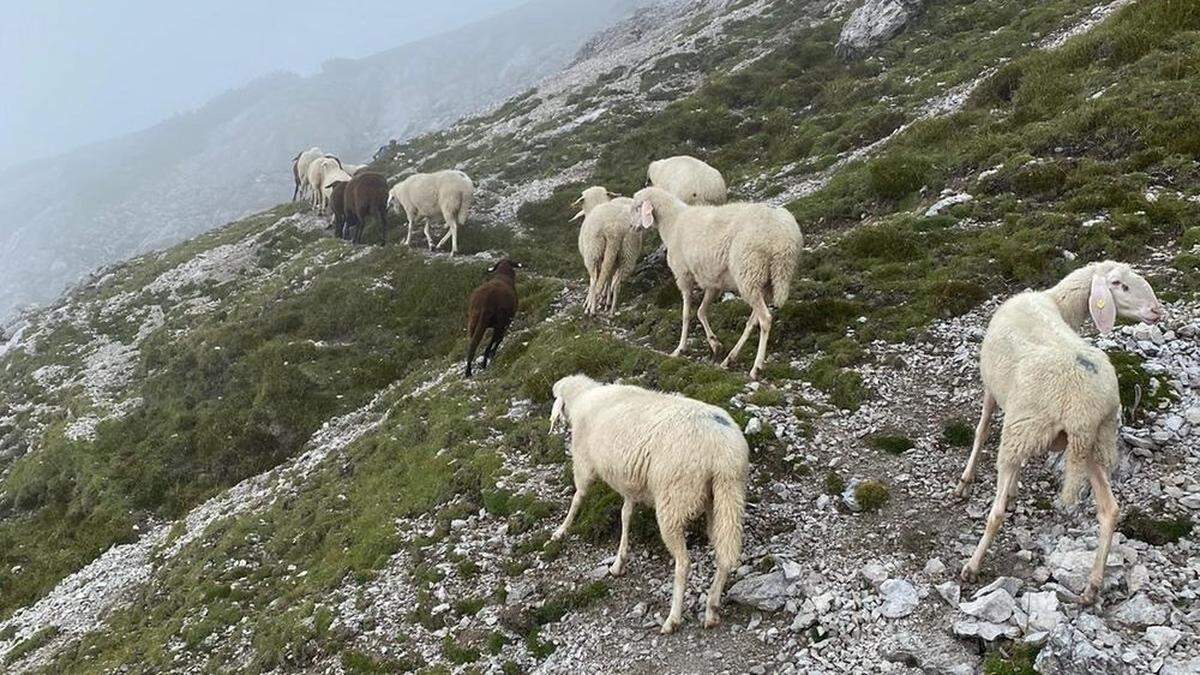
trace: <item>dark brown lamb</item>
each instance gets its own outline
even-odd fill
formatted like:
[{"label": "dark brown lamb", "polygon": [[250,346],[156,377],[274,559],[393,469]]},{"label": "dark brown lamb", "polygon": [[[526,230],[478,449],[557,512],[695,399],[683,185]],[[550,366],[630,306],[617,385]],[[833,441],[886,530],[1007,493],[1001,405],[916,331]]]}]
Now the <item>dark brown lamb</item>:
[{"label": "dark brown lamb", "polygon": [[474,357],[477,348],[488,328],[492,329],[491,341],[484,350],[482,367],[485,368],[494,356],[519,306],[515,284],[515,270],[521,268],[521,264],[504,258],[487,270],[492,276],[472,292],[469,302],[467,329],[470,340],[467,356],[465,374],[467,378],[471,377]]},{"label": "dark brown lamb", "polygon": [[330,184],[331,192],[330,206],[334,216],[335,235],[341,238],[351,238],[356,245],[362,242],[362,234],[367,221],[374,214],[380,219],[382,244],[387,243],[387,209],[388,187],[384,175],[374,172],[359,172],[348,181],[338,181]]}]

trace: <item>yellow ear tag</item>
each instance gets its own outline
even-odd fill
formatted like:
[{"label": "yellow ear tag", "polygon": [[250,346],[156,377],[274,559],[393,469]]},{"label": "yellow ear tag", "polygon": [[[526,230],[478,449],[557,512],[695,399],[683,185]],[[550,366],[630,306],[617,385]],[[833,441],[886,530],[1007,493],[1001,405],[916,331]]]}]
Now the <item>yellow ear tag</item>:
[{"label": "yellow ear tag", "polygon": [[1105,299],[1101,298],[1097,300],[1096,304],[1098,308],[1102,309],[1104,308],[1106,303]]}]

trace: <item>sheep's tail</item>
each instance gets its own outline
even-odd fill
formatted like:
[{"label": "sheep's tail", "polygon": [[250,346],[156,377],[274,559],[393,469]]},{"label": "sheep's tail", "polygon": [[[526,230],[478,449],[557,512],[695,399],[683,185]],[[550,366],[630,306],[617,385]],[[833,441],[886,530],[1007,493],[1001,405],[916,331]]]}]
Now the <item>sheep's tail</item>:
[{"label": "sheep's tail", "polygon": [[795,272],[798,250],[789,248],[781,251],[777,251],[772,254],[769,264],[770,292],[769,303],[778,308],[785,304],[790,294],[790,286]]},{"label": "sheep's tail", "polygon": [[1068,433],[1066,447],[1064,455],[1065,463],[1063,474],[1063,480],[1060,498],[1063,503],[1069,505],[1076,503],[1083,485],[1087,482],[1093,463],[1106,463],[1104,459],[1095,456],[1095,432]]},{"label": "sheep's tail", "polygon": [[712,478],[713,507],[710,528],[710,538],[715,551],[717,565],[729,569],[736,567],[741,554],[743,531],[743,517],[745,498],[745,485],[744,476],[739,471],[725,471],[714,474]]},{"label": "sheep's tail", "polygon": [[458,197],[459,203],[456,211],[457,217],[457,221],[459,225],[465,225],[472,200],[471,195],[464,193],[459,193]]}]

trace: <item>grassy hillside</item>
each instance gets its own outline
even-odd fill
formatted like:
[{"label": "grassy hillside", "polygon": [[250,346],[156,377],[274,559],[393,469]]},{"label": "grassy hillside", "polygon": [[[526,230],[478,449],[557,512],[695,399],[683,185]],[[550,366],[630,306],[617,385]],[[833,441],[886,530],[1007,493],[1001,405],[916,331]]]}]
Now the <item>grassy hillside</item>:
[{"label": "grassy hillside", "polygon": [[[460,165],[484,188],[476,221],[463,231],[463,258],[432,257],[400,246],[355,248],[327,237],[316,220],[285,205],[171,249],[121,264],[32,319],[22,347],[3,356],[0,407],[0,620],[10,619],[114,544],[132,543],[158,531],[146,583],[133,587],[101,630],[22,634],[0,625],[9,664],[56,644],[26,664],[54,672],[102,672],[135,663],[144,669],[385,672],[535,669],[569,643],[554,627],[625,592],[609,622],[623,622],[635,601],[618,581],[578,576],[613,546],[619,501],[607,488],[594,490],[566,548],[546,541],[563,510],[569,463],[561,440],[544,433],[550,383],[573,371],[676,391],[731,408],[741,424],[755,416],[788,420],[786,439],[771,427],[753,438],[752,514],[772,503],[771,486],[782,480],[809,499],[843,490],[847,478],[878,476],[880,514],[855,520],[852,541],[869,542],[894,517],[911,539],[888,546],[928,554],[914,521],[936,522],[929,500],[909,502],[894,474],[922,471],[905,464],[919,432],[878,428],[872,458],[846,467],[814,456],[821,435],[865,406],[889,407],[898,395],[875,375],[895,365],[880,354],[938,340],[945,325],[975,325],[992,297],[1047,284],[1084,261],[1117,258],[1146,264],[1163,300],[1193,307],[1200,264],[1200,90],[1200,7],[1172,0],[1142,1],[1056,50],[1038,48],[1048,36],[1087,17],[1096,4],[1088,0],[932,2],[918,21],[867,60],[846,64],[833,54],[843,15],[812,20],[808,3],[766,2],[696,50],[598,76],[592,85],[552,101],[533,91],[480,118],[381,151],[375,166],[391,175],[422,168]],[[722,169],[739,197],[786,203],[810,240],[790,303],[777,313],[765,386],[749,387],[742,368],[722,372],[694,349],[689,359],[666,358],[678,329],[679,295],[661,263],[638,272],[621,315],[610,321],[581,317],[572,200],[589,183],[629,193],[641,185],[648,159],[678,153],[698,154]],[[500,253],[522,260],[520,317],[493,366],[470,383],[459,380],[466,295]],[[1133,352],[1117,357],[1126,402],[1153,411],[1173,404],[1171,378]],[[252,506],[197,525],[182,518],[240,481],[260,475],[290,477],[278,494],[257,486]],[[713,327],[723,337],[739,331],[748,311],[741,302],[721,302],[712,311]],[[521,202],[513,223],[489,211],[509,195],[548,178],[542,193]],[[773,541],[796,523],[757,514],[751,544]],[[968,413],[939,410],[932,436],[959,439]],[[652,514],[638,514],[636,548],[658,554]],[[671,86],[681,68],[713,74],[693,89]],[[972,197],[933,216],[925,211],[945,193]],[[345,446],[322,440],[344,423],[356,429]],[[558,134],[561,124],[600,107],[604,114]],[[1151,519],[1177,516],[1175,507],[1148,505]],[[949,114],[931,114],[930,106],[959,95]],[[730,624],[750,622],[750,610],[732,607]],[[746,563],[771,568],[775,557],[758,554]],[[304,452],[325,448],[321,462],[304,463]],[[528,582],[536,598],[509,601]],[[953,473],[959,453],[938,464]]]}]

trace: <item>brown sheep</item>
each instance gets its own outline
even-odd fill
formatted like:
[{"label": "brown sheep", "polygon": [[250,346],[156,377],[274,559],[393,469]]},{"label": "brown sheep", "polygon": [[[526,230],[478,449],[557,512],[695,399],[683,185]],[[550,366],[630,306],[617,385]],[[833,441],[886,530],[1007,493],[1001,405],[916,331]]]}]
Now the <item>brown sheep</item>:
[{"label": "brown sheep", "polygon": [[492,329],[491,341],[484,351],[482,367],[486,368],[489,362],[494,356],[517,310],[518,301],[515,283],[515,270],[522,268],[521,264],[504,258],[488,269],[492,276],[473,291],[469,300],[467,330],[470,341],[467,355],[465,374],[468,379],[472,374],[472,365],[477,348],[488,328]]},{"label": "brown sheep", "polygon": [[387,210],[388,188],[384,175],[373,172],[360,172],[347,181],[336,181],[326,186],[331,189],[330,203],[334,214],[335,235],[341,238],[350,238],[349,228],[353,227],[353,242],[357,244],[362,243],[362,234],[368,218],[373,214],[380,218],[382,245],[387,243]]}]

